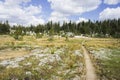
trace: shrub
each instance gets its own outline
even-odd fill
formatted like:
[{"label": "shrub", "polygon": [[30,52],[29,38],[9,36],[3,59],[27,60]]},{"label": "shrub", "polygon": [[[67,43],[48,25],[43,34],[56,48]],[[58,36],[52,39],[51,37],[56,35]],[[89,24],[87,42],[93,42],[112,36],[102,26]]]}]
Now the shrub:
[{"label": "shrub", "polygon": [[48,41],[53,41],[54,39],[54,37],[53,36],[49,36]]},{"label": "shrub", "polygon": [[42,38],[43,34],[41,34],[37,33],[36,36],[36,38]]},{"label": "shrub", "polygon": [[16,40],[23,40],[23,36],[17,35],[13,35],[13,38]]}]

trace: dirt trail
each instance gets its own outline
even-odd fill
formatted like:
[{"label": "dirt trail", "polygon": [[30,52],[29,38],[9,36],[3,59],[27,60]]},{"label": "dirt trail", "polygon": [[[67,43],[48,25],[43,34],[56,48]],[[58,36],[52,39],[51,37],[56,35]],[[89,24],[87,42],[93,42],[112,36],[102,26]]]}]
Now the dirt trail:
[{"label": "dirt trail", "polygon": [[96,75],[95,70],[92,63],[88,54],[89,54],[89,53],[83,45],[82,47],[83,51],[85,60],[86,70],[86,80],[97,80],[97,76]]}]

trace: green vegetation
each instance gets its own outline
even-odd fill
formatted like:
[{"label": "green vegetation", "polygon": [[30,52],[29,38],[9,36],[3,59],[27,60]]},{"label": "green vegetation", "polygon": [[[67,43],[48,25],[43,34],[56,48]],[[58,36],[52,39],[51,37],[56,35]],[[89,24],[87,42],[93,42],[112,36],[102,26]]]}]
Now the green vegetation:
[{"label": "green vegetation", "polygon": [[80,50],[81,49],[77,47],[73,47],[69,45],[70,46],[62,47],[51,47],[41,48],[33,49],[30,54],[28,54],[24,56],[16,58],[13,58],[9,60],[5,60],[1,61],[0,66],[0,71],[1,71],[0,75],[0,79],[2,80],[15,79],[19,79],[19,80],[28,78],[29,79],[37,80],[41,79],[48,80],[62,80],[78,78],[79,79],[84,79],[85,71],[84,58]]},{"label": "green vegetation", "polygon": [[104,77],[105,76],[108,80],[113,79],[119,80],[120,79],[119,75],[120,76],[119,72],[120,70],[120,49],[112,49],[111,54],[112,55],[108,57],[111,59],[105,60],[101,60],[101,66],[100,64],[102,74],[101,72],[100,74],[100,78]]},{"label": "green vegetation", "polygon": [[17,79],[21,80],[26,79],[38,80],[42,79],[47,80],[63,80],[72,79],[84,80],[86,72],[85,68],[84,57],[82,53],[81,46],[81,45],[84,41],[84,44],[88,49],[91,53],[90,55],[95,67],[96,71],[100,80],[110,80],[112,79],[119,80],[119,76],[120,64],[119,66],[120,60],[120,45],[120,41],[118,37],[117,39],[111,38],[73,38],[69,37],[69,39],[67,42],[65,37],[59,37],[54,36],[54,40],[53,41],[49,41],[47,36],[43,34],[41,38],[36,38],[36,35],[19,35],[23,37],[22,38],[21,40],[17,40],[12,37],[13,36],[5,35],[0,35],[0,80],[6,80]]},{"label": "green vegetation", "polygon": [[17,39],[18,35],[32,35],[40,33],[44,34],[45,33],[50,36],[57,35],[61,33],[61,31],[65,33],[67,32],[71,32],[75,34],[75,35],[79,35],[83,34],[84,36],[99,37],[97,38],[109,37],[120,38],[120,26],[119,28],[120,23],[120,19],[117,20],[113,19],[114,20],[97,21],[93,22],[89,20],[88,22],[78,22],[80,23],[71,22],[71,21],[67,23],[68,22],[64,22],[61,26],[59,22],[57,23],[53,23],[52,21],[47,23],[43,25],[40,24],[36,26],[33,25],[25,27],[26,26],[16,25],[12,27],[11,28],[9,24],[7,20],[5,23],[3,23],[1,21],[0,26],[0,34],[11,34],[16,36],[15,39]]},{"label": "green vegetation", "polygon": [[6,23],[1,23],[0,21],[0,34],[9,34],[10,32],[10,24],[9,26],[8,21],[4,22]]},{"label": "green vegetation", "polygon": [[119,39],[103,39],[105,38],[101,39],[98,38],[96,39],[87,40],[85,44],[87,45],[87,47],[91,53],[90,55],[96,69],[96,71],[98,75],[100,80],[118,80],[120,79],[119,75],[120,77],[119,73],[120,69],[120,43],[119,45],[120,41]]}]

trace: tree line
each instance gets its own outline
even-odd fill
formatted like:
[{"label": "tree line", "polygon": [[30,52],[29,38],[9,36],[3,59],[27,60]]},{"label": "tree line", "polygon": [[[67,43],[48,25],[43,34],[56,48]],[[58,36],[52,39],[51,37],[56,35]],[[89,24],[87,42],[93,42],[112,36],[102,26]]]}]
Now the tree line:
[{"label": "tree line", "polygon": [[39,33],[44,34],[42,33],[47,33],[51,35],[51,34],[54,35],[58,35],[62,32],[71,32],[75,34],[76,35],[80,35],[82,34],[86,36],[103,37],[111,37],[120,38],[120,19],[115,19],[111,20],[97,21],[92,22],[94,21],[89,20],[88,22],[83,22],[85,21],[77,23],[71,21],[67,22],[63,22],[62,26],[59,22],[54,23],[51,21],[43,25],[41,24],[39,24],[35,26],[36,25],[32,25],[25,27],[27,26],[18,25],[10,26],[8,22],[9,21],[3,22],[5,23],[0,22],[0,34],[10,34],[12,29],[13,30],[15,31],[14,34],[19,35],[26,35],[28,31],[29,32],[33,32],[37,34]]}]

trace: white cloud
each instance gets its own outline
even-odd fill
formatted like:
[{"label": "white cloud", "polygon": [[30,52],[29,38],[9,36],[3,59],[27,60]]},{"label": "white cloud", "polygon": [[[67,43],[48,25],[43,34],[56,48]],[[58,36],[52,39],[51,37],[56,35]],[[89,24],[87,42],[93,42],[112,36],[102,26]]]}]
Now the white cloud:
[{"label": "white cloud", "polygon": [[67,23],[68,19],[65,17],[68,16],[64,14],[64,15],[58,12],[52,12],[51,14],[51,18],[50,16],[49,21],[57,22],[61,21],[59,22],[66,21]]},{"label": "white cloud", "polygon": [[[42,23],[43,25],[44,21],[41,17],[40,13],[41,13],[42,8],[39,4],[39,6],[28,5],[27,3],[31,1],[32,0],[5,0],[4,2],[0,1],[0,22],[1,20],[3,21],[7,20],[11,23],[9,24],[15,24],[28,25],[32,24],[35,25],[41,23]],[[40,16],[37,16],[38,15]]]},{"label": "white cloud", "polygon": [[91,11],[97,9],[100,4],[101,4],[101,0],[49,0],[47,1],[51,3],[51,7],[53,10],[53,11],[50,18],[52,18],[53,17],[55,20],[57,18],[57,19],[61,16],[57,15],[55,16],[56,18],[54,18],[54,17],[53,14],[57,12],[57,13],[62,15],[62,18],[67,17],[71,15],[75,15],[82,14],[82,13]]},{"label": "white cloud", "polygon": [[104,3],[110,5],[114,5],[120,3],[120,0],[104,0]]},{"label": "white cloud", "polygon": [[11,7],[12,6],[18,6],[20,4],[30,2],[32,0],[5,0],[5,5],[7,5]]},{"label": "white cloud", "polygon": [[116,7],[118,8],[107,8],[102,11],[99,15],[99,19],[101,20],[112,19],[116,19],[120,18],[120,7]]},{"label": "white cloud", "polygon": [[101,0],[48,0],[51,4],[52,9],[58,12],[59,12],[67,14],[81,14],[81,13],[93,10],[97,8],[101,2]]},{"label": "white cloud", "polygon": [[79,20],[76,21],[76,23],[82,22],[85,21],[83,22],[88,22],[89,20],[85,18],[80,17]]}]

